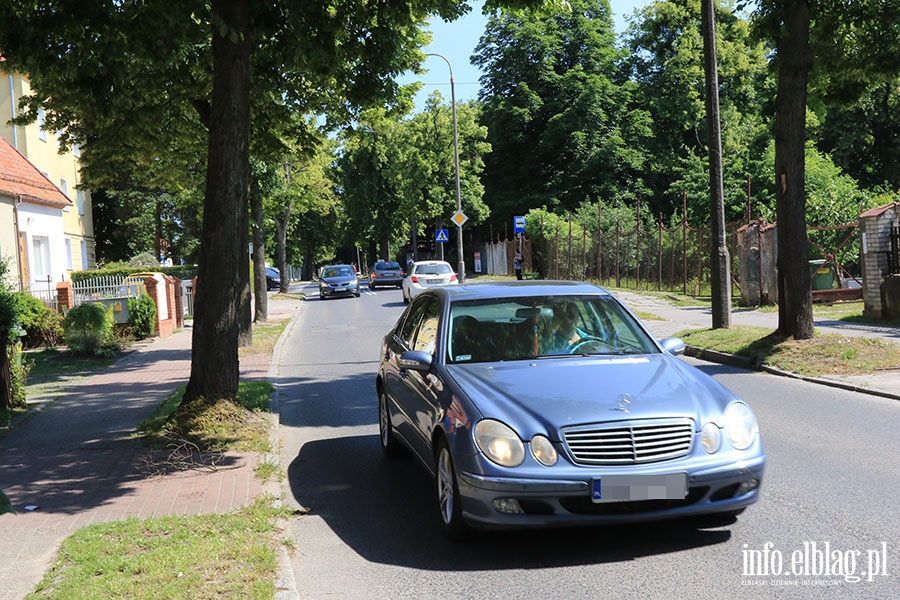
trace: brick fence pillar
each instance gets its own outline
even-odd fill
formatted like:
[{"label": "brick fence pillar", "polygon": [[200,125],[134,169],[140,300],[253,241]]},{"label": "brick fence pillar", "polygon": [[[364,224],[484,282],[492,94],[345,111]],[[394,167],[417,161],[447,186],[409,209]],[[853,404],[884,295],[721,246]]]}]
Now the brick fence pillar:
[{"label": "brick fence pillar", "polygon": [[67,281],[61,281],[56,284],[57,300],[58,312],[63,313],[74,307],[74,296],[71,282]]}]

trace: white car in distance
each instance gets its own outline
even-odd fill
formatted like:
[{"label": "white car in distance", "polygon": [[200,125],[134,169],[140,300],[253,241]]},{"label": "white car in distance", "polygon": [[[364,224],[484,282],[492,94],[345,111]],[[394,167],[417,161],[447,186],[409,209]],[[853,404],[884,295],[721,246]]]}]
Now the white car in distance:
[{"label": "white car in distance", "polygon": [[435,260],[414,262],[409,268],[406,278],[402,281],[402,293],[404,302],[408,303],[416,296],[424,290],[430,287],[446,285],[454,285],[459,283],[456,273],[448,262]]}]

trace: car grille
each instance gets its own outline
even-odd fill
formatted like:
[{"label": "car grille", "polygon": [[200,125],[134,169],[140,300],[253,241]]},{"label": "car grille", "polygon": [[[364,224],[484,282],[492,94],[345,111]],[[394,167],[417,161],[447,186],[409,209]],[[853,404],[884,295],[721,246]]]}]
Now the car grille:
[{"label": "car grille", "polygon": [[693,437],[693,420],[684,418],[677,418],[607,423],[567,428],[563,430],[564,441],[576,463],[588,465],[613,465],[636,464],[670,460],[687,455],[691,449]]}]

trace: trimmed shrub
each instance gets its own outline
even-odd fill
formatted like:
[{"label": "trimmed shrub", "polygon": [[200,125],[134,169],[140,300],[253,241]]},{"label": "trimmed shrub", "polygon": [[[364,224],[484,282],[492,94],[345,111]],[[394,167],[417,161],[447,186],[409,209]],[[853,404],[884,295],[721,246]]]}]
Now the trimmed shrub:
[{"label": "trimmed shrub", "polygon": [[84,303],[69,310],[65,317],[63,325],[66,344],[71,353],[92,356],[112,356],[120,350],[119,344],[114,338],[114,320],[112,307],[108,308],[99,303]]},{"label": "trimmed shrub", "polygon": [[148,294],[142,293],[138,298],[129,298],[127,304],[130,317],[129,322],[132,327],[132,331],[137,339],[143,339],[151,336],[155,333],[157,312],[155,303]]},{"label": "trimmed shrub", "polygon": [[25,331],[21,341],[25,348],[48,347],[54,347],[62,341],[63,335],[63,317],[59,313],[45,305],[42,301],[27,293],[16,294],[17,307],[21,326]]}]

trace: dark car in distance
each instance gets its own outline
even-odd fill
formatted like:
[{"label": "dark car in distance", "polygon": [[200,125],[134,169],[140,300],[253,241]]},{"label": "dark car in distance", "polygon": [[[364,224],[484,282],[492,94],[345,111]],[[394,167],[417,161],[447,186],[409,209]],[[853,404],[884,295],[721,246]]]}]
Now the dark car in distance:
[{"label": "dark car in distance", "polygon": [[271,290],[280,289],[281,285],[281,279],[279,271],[275,268],[271,267],[266,267],[266,287],[267,291]]},{"label": "dark car in distance", "polygon": [[324,266],[320,271],[319,288],[319,293],[320,299],[325,299],[329,297],[344,296],[349,296],[360,297],[360,289],[356,271],[351,265],[345,264]]},{"label": "dark car in distance", "polygon": [[392,286],[401,288],[405,274],[399,263],[392,261],[380,261],[375,264],[368,277],[368,287],[373,290],[378,287],[383,286]]}]

